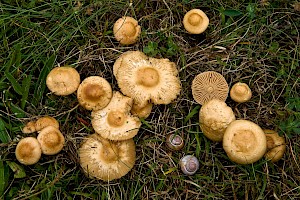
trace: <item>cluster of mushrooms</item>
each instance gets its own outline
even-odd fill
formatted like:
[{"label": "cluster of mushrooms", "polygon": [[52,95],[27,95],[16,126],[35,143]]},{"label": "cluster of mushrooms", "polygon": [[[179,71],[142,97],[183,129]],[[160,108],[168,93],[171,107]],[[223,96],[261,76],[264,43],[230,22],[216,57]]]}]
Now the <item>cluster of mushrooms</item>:
[{"label": "cluster of mushrooms", "polygon": [[[85,174],[89,177],[107,181],[120,178],[126,174],[133,168],[136,158],[135,144],[132,138],[137,134],[141,124],[140,118],[145,119],[150,115],[153,105],[171,103],[180,93],[181,85],[176,64],[167,59],[160,59],[149,57],[139,51],[127,51],[119,56],[113,66],[113,74],[117,81],[120,91],[113,91],[109,82],[101,76],[91,76],[86,78],[81,82],[79,72],[70,66],[56,67],[51,70],[46,79],[46,85],[51,92],[56,95],[65,96],[76,92],[79,104],[84,108],[91,111],[91,123],[95,132],[84,139],[78,151],[80,164]],[[192,86],[193,97],[199,104],[203,105],[200,111],[200,127],[205,136],[214,141],[223,141],[224,148],[229,158],[238,163],[247,164],[257,161],[269,148],[267,155],[273,162],[278,154],[278,147],[285,148],[284,139],[279,142],[272,138],[282,138],[270,131],[263,132],[259,126],[246,120],[236,120],[232,110],[225,103],[228,93],[228,85],[223,76],[216,72],[209,71],[199,74],[194,80]],[[23,129],[24,133],[40,132],[37,138],[30,137],[20,140],[16,150],[16,157],[23,164],[30,165],[38,162],[41,154],[52,155],[59,152],[63,148],[64,138],[60,131],[58,122],[53,118],[47,116],[28,123]],[[142,29],[134,18],[126,16],[116,20],[113,29],[115,38],[123,45],[129,45],[137,42]],[[209,19],[204,12],[198,9],[193,9],[184,16],[183,23],[186,30],[192,34],[199,34],[205,31],[209,23]],[[193,155],[187,155],[180,160],[180,166],[184,173],[190,175],[194,174],[199,169],[199,161]],[[248,93],[247,85],[240,83],[233,86],[230,92],[231,98],[237,101],[241,96],[243,102],[250,99],[243,94]],[[166,143],[171,150],[180,150],[184,144],[183,140],[179,135],[169,134]],[[53,123],[39,127],[39,121],[44,118],[53,119],[58,123]],[[55,150],[47,150],[51,145]],[[33,159],[34,154],[38,154],[37,158]],[[29,143],[35,144],[29,147]]]}]

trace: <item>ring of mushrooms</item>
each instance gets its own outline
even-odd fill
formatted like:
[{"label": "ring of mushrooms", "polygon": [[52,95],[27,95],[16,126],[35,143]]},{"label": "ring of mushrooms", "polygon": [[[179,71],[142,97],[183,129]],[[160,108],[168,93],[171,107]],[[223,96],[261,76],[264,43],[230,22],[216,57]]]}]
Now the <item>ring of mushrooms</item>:
[{"label": "ring of mushrooms", "polygon": [[230,123],[225,132],[223,138],[223,147],[229,158],[234,162],[241,164],[249,164],[253,163],[257,161],[263,157],[266,151],[267,147],[267,142],[265,134],[263,130],[256,124],[250,121],[246,120],[236,120]]},{"label": "ring of mushrooms", "polygon": [[209,24],[209,19],[205,13],[202,10],[198,9],[192,9],[185,14],[183,21],[184,28],[190,33],[193,34],[199,34],[204,32],[207,28]]},{"label": "ring of mushrooms", "polygon": [[80,164],[87,176],[95,178],[102,180],[107,181],[118,179],[127,174],[133,167],[135,163],[136,156],[135,145],[133,139],[126,140],[120,141],[111,141],[103,138],[97,134],[93,134],[86,138],[79,149]]},{"label": "ring of mushrooms", "polygon": [[18,143],[15,151],[15,155],[17,159],[21,164],[28,165],[32,165],[38,162],[40,158],[42,153],[40,144],[36,138],[32,137],[28,137],[21,139]]},{"label": "ring of mushrooms", "polygon": [[252,96],[252,94],[251,90],[247,84],[246,83],[242,83],[238,82],[233,85],[230,91],[230,95],[231,99],[235,101],[235,102],[242,103],[250,100]]},{"label": "ring of mushrooms", "polygon": [[118,19],[115,23],[113,27],[113,32],[116,39],[118,41],[122,44],[127,45],[135,43],[138,39],[139,36],[141,32],[141,28],[138,24],[138,21],[133,18],[128,16],[124,16],[124,17]]},{"label": "ring of mushrooms", "polygon": [[267,144],[267,151],[265,155],[265,158],[272,161],[272,162],[276,162],[280,160],[283,156],[285,152],[286,148],[285,141],[284,137],[279,136],[277,132],[272,130],[264,130],[265,134],[266,134]]}]

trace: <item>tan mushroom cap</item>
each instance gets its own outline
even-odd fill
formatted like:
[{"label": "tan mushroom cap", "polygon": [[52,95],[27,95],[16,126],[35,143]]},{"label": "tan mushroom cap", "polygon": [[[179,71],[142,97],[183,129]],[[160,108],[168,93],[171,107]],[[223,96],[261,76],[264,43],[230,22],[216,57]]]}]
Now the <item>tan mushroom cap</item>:
[{"label": "tan mushroom cap", "polygon": [[284,137],[279,136],[277,132],[272,130],[264,130],[265,134],[266,134],[267,144],[267,151],[265,155],[265,158],[272,161],[272,162],[276,162],[280,160],[283,156],[285,152],[286,148],[286,145]]},{"label": "tan mushroom cap", "polygon": [[55,94],[56,95],[63,96],[71,94],[76,91],[79,86],[80,82],[80,76],[76,69],[75,69],[71,67],[66,66],[62,67],[59,67],[53,68],[47,76],[46,80],[46,84],[49,90]]},{"label": "tan mushroom cap", "polygon": [[122,44],[127,45],[135,43],[138,39],[139,36],[141,32],[141,28],[138,24],[138,21],[133,18],[128,16],[124,16],[124,17],[118,19],[115,23],[113,27],[113,32],[116,39],[118,41]]},{"label": "tan mushroom cap", "polygon": [[18,143],[15,151],[15,155],[17,159],[21,164],[28,165],[32,165],[38,162],[40,158],[42,153],[40,144],[36,138],[32,137],[28,137],[21,139]]},{"label": "tan mushroom cap", "polygon": [[209,24],[209,19],[205,13],[202,10],[198,9],[192,9],[186,13],[183,20],[183,24],[185,28],[189,33],[194,34],[199,34],[205,31],[207,28]]},{"label": "tan mushroom cap", "polygon": [[181,88],[181,84],[180,80],[178,76],[178,71],[176,67],[175,63],[171,62],[167,59],[155,59],[157,58],[140,59],[140,60],[124,57],[122,63],[117,73],[117,79],[119,87],[124,95],[128,96],[134,99],[134,102],[143,106],[150,102],[157,104],[168,104],[172,102],[179,95]]},{"label": "tan mushroom cap", "polygon": [[217,99],[213,99],[203,105],[200,110],[199,115],[199,119],[200,127],[204,135],[208,138],[213,141],[219,142],[222,141],[225,131],[228,126],[232,121],[236,120],[235,116],[232,110],[229,106],[227,106],[225,102],[222,101]]},{"label": "tan mushroom cap", "polygon": [[263,130],[256,124],[250,121],[246,120],[236,120],[229,124],[224,134],[223,141],[223,147],[229,158],[234,162],[241,164],[249,164],[253,163],[257,161],[263,157],[266,151],[267,147],[267,142],[265,134]]},{"label": "tan mushroom cap", "polygon": [[34,121],[30,121],[23,127],[22,132],[26,134],[27,134],[31,133],[36,132],[36,122]]},{"label": "tan mushroom cap", "polygon": [[54,118],[50,116],[44,116],[40,118],[35,122],[35,127],[36,131],[39,131],[48,126],[52,126],[58,129],[59,129],[59,122]]},{"label": "tan mushroom cap", "polygon": [[152,103],[149,103],[144,106],[140,106],[139,104],[133,103],[133,105],[131,109],[131,113],[134,115],[139,116],[137,117],[146,119],[151,113],[153,105]]},{"label": "tan mushroom cap", "polygon": [[80,165],[83,169],[85,173],[88,177],[95,178],[106,181],[110,181],[116,179],[118,179],[127,174],[133,167],[135,163],[136,157],[135,144],[133,139],[126,140],[120,141],[111,141],[103,138],[97,134],[92,134],[84,140],[79,150]]},{"label": "tan mushroom cap", "polygon": [[111,86],[107,80],[99,76],[90,76],[83,80],[82,82],[79,86],[77,92],[77,97],[80,105],[86,109],[89,110],[98,110],[102,109],[106,106],[107,106],[110,101],[112,97],[112,90]]},{"label": "tan mushroom cap", "polygon": [[230,91],[230,95],[231,99],[235,101],[236,102],[242,103],[250,100],[252,96],[252,94],[251,90],[247,84],[246,83],[242,83],[238,82],[233,85]]},{"label": "tan mushroom cap", "polygon": [[47,126],[38,133],[37,139],[41,145],[42,153],[46,155],[53,155],[59,153],[63,148],[65,141],[65,139],[63,135],[60,131],[60,130],[52,126]]},{"label": "tan mushroom cap", "polygon": [[197,75],[194,79],[192,83],[192,93],[194,100],[198,103],[202,105],[210,100],[214,99],[218,99],[222,101],[226,100],[228,95],[229,89],[228,85],[225,79],[222,75],[217,72],[213,71],[207,71]]},{"label": "tan mushroom cap", "polygon": [[124,96],[119,92],[114,92],[112,98],[110,102],[104,109],[100,110],[92,111],[92,125],[96,133],[107,139],[114,140],[126,140],[132,138],[137,134],[139,129],[141,125],[139,118],[131,115],[130,112],[133,102],[131,98]]}]

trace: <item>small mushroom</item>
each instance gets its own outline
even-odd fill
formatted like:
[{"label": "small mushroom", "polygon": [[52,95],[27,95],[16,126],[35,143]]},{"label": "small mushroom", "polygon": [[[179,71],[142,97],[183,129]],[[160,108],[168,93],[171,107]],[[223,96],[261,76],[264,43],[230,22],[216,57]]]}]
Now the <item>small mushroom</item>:
[{"label": "small mushroom", "polygon": [[199,168],[199,164],[200,165],[198,160],[195,156],[189,155],[184,156],[180,161],[179,164],[183,173],[187,175],[192,175],[196,173]]},{"label": "small mushroom", "polygon": [[106,181],[110,181],[116,179],[118,179],[127,174],[133,167],[135,163],[136,157],[135,144],[133,139],[118,141],[111,141],[103,138],[97,134],[92,134],[84,140],[79,150],[80,165],[83,169],[85,173],[88,177],[95,178]]},{"label": "small mushroom", "polygon": [[37,139],[41,145],[42,153],[46,155],[53,155],[59,153],[63,148],[65,141],[65,139],[63,135],[60,131],[60,130],[52,126],[47,126],[38,133]]},{"label": "small mushroom", "polygon": [[152,103],[149,103],[143,106],[138,105],[140,104],[133,103],[131,110],[131,113],[134,115],[139,116],[137,117],[146,119],[151,113],[153,105]]},{"label": "small mushroom", "polygon": [[35,122],[35,127],[36,131],[39,131],[43,129],[48,126],[52,126],[58,129],[59,129],[59,122],[54,118],[50,116],[44,116],[40,118]]},{"label": "small mushroom", "polygon": [[166,138],[166,142],[167,146],[170,150],[175,151],[182,149],[184,146],[184,142],[182,137],[177,134],[168,134]]},{"label": "small mushroom", "polygon": [[230,91],[230,95],[231,99],[235,101],[235,102],[242,103],[248,101],[249,101],[252,96],[252,94],[251,90],[247,84],[246,83],[242,83],[238,82],[239,83],[234,84],[231,89]]},{"label": "small mushroom", "polygon": [[265,155],[265,158],[272,161],[272,162],[276,162],[280,160],[283,156],[285,152],[286,148],[285,141],[284,137],[279,136],[277,132],[272,130],[264,130],[265,135],[266,133],[267,145],[267,151]]},{"label": "small mushroom", "polygon": [[27,134],[31,133],[36,132],[36,122],[34,121],[30,121],[23,127],[22,132],[26,134]]},{"label": "small mushroom", "polygon": [[65,67],[57,67],[53,68],[47,76],[46,80],[46,84],[49,90],[55,94],[56,95],[63,96],[71,94],[76,91],[79,86],[80,82],[80,76],[76,69],[73,68],[68,66],[63,66]]},{"label": "small mushroom", "polygon": [[141,32],[141,27],[138,25],[138,21],[133,18],[128,16],[124,16],[124,17],[118,19],[115,23],[113,27],[113,32],[116,39],[118,41],[122,44],[126,45],[133,44],[137,41],[139,36]]},{"label": "small mushroom", "polygon": [[211,140],[217,142],[221,142],[226,129],[230,123],[236,119],[232,109],[228,106],[225,102],[218,99],[212,99],[203,105],[200,110],[199,115],[199,121],[200,127],[204,135]]},{"label": "small mushroom", "polygon": [[124,96],[119,92],[114,92],[112,98],[110,102],[104,109],[100,110],[92,111],[92,125],[96,133],[100,134],[104,138],[112,140],[124,140],[129,139],[133,137],[137,134],[139,129],[141,125],[139,118],[131,115],[130,112],[133,102],[131,98]]},{"label": "small mushroom", "polygon": [[107,106],[110,101],[112,97],[112,90],[111,86],[107,80],[99,76],[90,76],[83,80],[81,84],[79,86],[77,92],[77,97],[79,104],[88,110],[98,110],[102,109],[106,106]]},{"label": "small mushroom", "polygon": [[183,20],[183,24],[185,28],[189,33],[194,34],[199,34],[204,32],[207,28],[209,24],[209,19],[205,13],[202,10],[198,9],[192,9],[186,13]]},{"label": "small mushroom", "polygon": [[32,137],[28,137],[21,139],[18,143],[15,151],[15,155],[17,159],[21,164],[28,165],[32,165],[38,162],[40,158],[42,153],[40,144],[36,138]]},{"label": "small mushroom", "polygon": [[229,87],[225,79],[221,74],[214,71],[207,71],[197,75],[194,79],[192,83],[192,93],[194,100],[198,103],[202,105],[210,100],[214,99],[218,99],[224,102],[227,98],[229,90]]},{"label": "small mushroom", "polygon": [[267,142],[265,134],[263,130],[256,124],[250,121],[246,120],[236,120],[229,124],[224,134],[223,141],[223,147],[228,156],[230,160],[239,164],[249,164],[253,163],[257,161],[263,157],[266,151],[267,147]]}]

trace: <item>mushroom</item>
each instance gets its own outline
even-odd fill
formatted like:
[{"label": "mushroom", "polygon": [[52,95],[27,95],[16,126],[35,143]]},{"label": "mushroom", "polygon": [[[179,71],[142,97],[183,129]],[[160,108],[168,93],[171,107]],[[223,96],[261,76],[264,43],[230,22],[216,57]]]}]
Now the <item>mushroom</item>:
[{"label": "mushroom", "polygon": [[202,105],[212,99],[218,99],[222,101],[225,101],[228,95],[229,89],[228,85],[224,77],[220,74],[214,71],[207,71],[197,75],[194,79],[192,83],[192,93],[194,100],[198,103]]},{"label": "mushroom", "polygon": [[89,110],[98,110],[102,109],[106,106],[107,106],[110,101],[112,97],[112,90],[111,86],[107,80],[99,76],[90,76],[83,80],[82,82],[79,86],[77,92],[77,97],[80,105],[86,109]]},{"label": "mushroom", "polygon": [[229,124],[224,134],[223,141],[223,147],[228,156],[230,160],[239,164],[249,164],[253,163],[257,161],[263,157],[266,151],[267,147],[267,142],[265,134],[263,130],[256,124],[250,121],[246,120],[236,120]]},{"label": "mushroom", "polygon": [[141,27],[138,25],[138,21],[133,18],[128,16],[124,16],[124,17],[118,19],[115,23],[113,27],[113,32],[116,39],[118,41],[122,44],[126,45],[133,44],[137,41],[139,36],[141,32]]},{"label": "mushroom", "polygon": [[204,32],[207,28],[209,24],[209,19],[205,13],[202,10],[198,9],[192,9],[185,14],[183,21],[184,28],[190,33],[193,34],[199,34]]},{"label": "mushroom", "polygon": [[23,127],[22,132],[26,134],[27,134],[31,133],[36,132],[36,122],[34,121],[30,121]]},{"label": "mushroom", "polygon": [[200,127],[204,135],[208,138],[213,141],[218,142],[222,141],[225,131],[229,124],[236,119],[232,109],[228,106],[227,107],[226,103],[218,99],[212,99],[203,105],[200,110],[199,115],[199,119]]},{"label": "mushroom", "polygon": [[140,104],[133,103],[131,110],[131,113],[134,115],[139,116],[137,117],[146,119],[151,113],[153,105],[152,103],[147,103],[146,105],[142,106],[138,105]]},{"label": "mushroom", "polygon": [[285,141],[284,137],[279,136],[277,132],[272,130],[264,130],[265,136],[266,134],[267,144],[267,151],[265,155],[265,158],[272,161],[272,162],[276,162],[280,160],[283,156],[285,152],[286,148]]},{"label": "mushroom", "polygon": [[189,155],[184,156],[180,161],[179,164],[183,173],[187,175],[192,175],[196,173],[199,168],[199,164],[200,165],[198,160],[195,156]]},{"label": "mushroom", "polygon": [[107,139],[114,140],[124,140],[129,139],[133,137],[137,134],[140,127],[141,123],[138,117],[133,117],[130,113],[133,101],[131,98],[124,96],[119,92],[114,92],[112,98],[110,102],[104,109],[100,110],[92,111],[92,125],[95,131],[103,137]]},{"label": "mushroom", "polygon": [[79,86],[80,82],[80,76],[76,69],[73,68],[68,66],[63,66],[65,67],[57,67],[53,68],[47,76],[46,80],[46,84],[49,90],[55,94],[56,95],[64,96],[67,95],[71,94],[76,91]]},{"label": "mushroom", "polygon": [[21,139],[16,146],[15,155],[17,159],[21,164],[28,165],[32,165],[38,162],[41,156],[41,152],[42,153],[40,144],[36,138],[32,137],[27,137],[22,139]]},{"label": "mushroom", "polygon": [[230,91],[230,95],[231,99],[235,101],[235,102],[242,103],[248,101],[249,101],[252,96],[252,94],[251,90],[247,84],[246,83],[242,83],[238,82],[233,85]]},{"label": "mushroom", "polygon": [[59,125],[58,121],[54,118],[50,116],[44,116],[40,118],[35,122],[35,127],[36,131],[39,131],[43,129],[48,126],[52,126],[58,129],[59,129]]},{"label": "mushroom", "polygon": [[175,63],[171,62],[167,59],[161,59],[151,58],[145,59],[143,58],[139,59],[137,58],[133,59],[129,56],[125,56],[122,60],[122,62],[118,69],[116,78],[122,93],[127,96],[133,98],[135,103],[140,105],[142,107],[151,102],[155,104],[168,104],[177,97],[180,92],[181,88],[181,84],[178,75],[178,71],[176,67]]},{"label": "mushroom", "polygon": [[177,134],[168,134],[166,138],[166,142],[167,146],[170,150],[175,151],[182,149],[184,146],[184,142],[182,137]]},{"label": "mushroom", "polygon": [[126,140],[120,141],[111,141],[103,138],[97,134],[93,134],[86,138],[79,149],[80,164],[83,169],[85,173],[88,177],[93,177],[105,181],[109,181],[120,178],[128,173],[133,167],[135,163],[136,156],[135,145],[133,139]]},{"label": "mushroom", "polygon": [[47,126],[38,133],[37,139],[41,145],[42,153],[46,155],[53,155],[59,153],[62,149],[64,145],[65,141],[65,139],[63,135],[60,131],[60,130],[52,126]]}]

